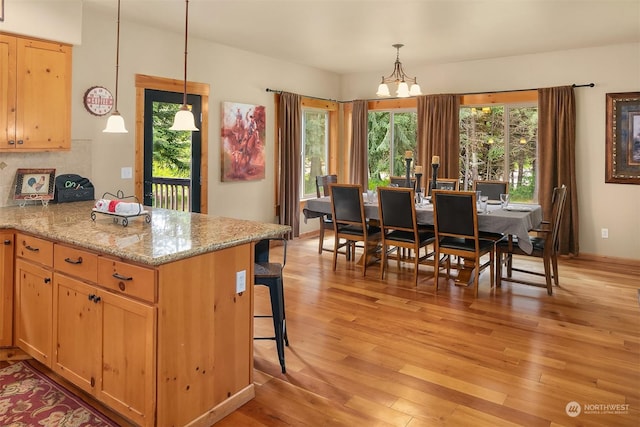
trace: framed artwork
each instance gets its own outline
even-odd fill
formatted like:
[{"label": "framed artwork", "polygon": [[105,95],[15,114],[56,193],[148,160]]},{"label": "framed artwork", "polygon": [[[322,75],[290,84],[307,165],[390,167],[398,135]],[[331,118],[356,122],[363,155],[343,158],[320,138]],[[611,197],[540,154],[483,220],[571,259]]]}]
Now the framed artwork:
[{"label": "framed artwork", "polygon": [[606,93],[606,174],[605,183],[640,184],[640,92],[630,92],[626,93]]},{"label": "framed artwork", "polygon": [[265,106],[227,102],[223,102],[221,116],[221,180],[225,182],[262,180],[265,176],[265,152],[264,148],[265,134]]},{"label": "framed artwork", "polygon": [[16,186],[14,200],[51,200],[54,196],[55,174],[55,169],[18,169],[16,172]]}]

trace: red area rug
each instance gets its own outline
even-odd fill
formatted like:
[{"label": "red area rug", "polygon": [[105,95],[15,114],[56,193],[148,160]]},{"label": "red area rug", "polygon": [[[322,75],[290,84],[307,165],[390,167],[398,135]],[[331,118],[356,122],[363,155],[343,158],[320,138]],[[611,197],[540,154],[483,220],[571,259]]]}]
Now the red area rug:
[{"label": "red area rug", "polygon": [[119,427],[116,423],[110,420],[64,388],[33,368],[27,362],[18,362],[0,370],[0,425],[4,427],[20,427],[35,426],[58,427]]}]

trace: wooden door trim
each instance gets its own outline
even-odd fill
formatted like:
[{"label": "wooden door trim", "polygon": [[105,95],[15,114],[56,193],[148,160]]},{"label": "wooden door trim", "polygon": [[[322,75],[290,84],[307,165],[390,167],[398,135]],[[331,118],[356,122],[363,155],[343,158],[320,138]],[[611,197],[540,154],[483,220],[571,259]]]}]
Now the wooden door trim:
[{"label": "wooden door trim", "polygon": [[[140,74],[135,74],[136,100],[135,152],[135,193],[139,200],[143,200],[144,160],[144,89],[150,89],[182,93],[184,89],[184,81]],[[202,117],[200,133],[201,141],[201,189],[200,212],[204,214],[208,213],[208,116],[209,84],[191,82],[187,81],[187,93],[201,96]]]}]

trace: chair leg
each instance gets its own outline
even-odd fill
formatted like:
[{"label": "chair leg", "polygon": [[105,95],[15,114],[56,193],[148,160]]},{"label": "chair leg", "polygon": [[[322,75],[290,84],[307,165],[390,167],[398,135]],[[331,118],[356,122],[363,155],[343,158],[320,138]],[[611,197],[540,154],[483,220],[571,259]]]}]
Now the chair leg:
[{"label": "chair leg", "polygon": [[552,254],[551,258],[553,270],[553,275],[554,281],[556,286],[559,286],[559,280],[558,265],[557,254]]},{"label": "chair leg", "polygon": [[416,248],[415,250],[414,265],[414,284],[417,288],[418,275],[419,263],[419,248]]},{"label": "chair leg", "polygon": [[382,243],[382,257],[380,271],[381,269],[380,280],[384,279],[384,275],[386,264],[388,260],[387,255],[387,247],[386,243]]},{"label": "chair leg", "polygon": [[502,251],[498,250],[496,252],[496,286],[497,288],[501,287],[502,273],[503,255]]},{"label": "chair leg", "polygon": [[550,296],[552,293],[551,265],[551,261],[549,257],[550,256],[545,255],[544,257],[543,255],[543,261],[545,276],[547,291]]},{"label": "chair leg", "polygon": [[438,290],[438,283],[440,266],[439,259],[439,253],[434,247],[434,274],[435,290],[436,294]]},{"label": "chair leg", "polygon": [[[333,262],[333,271],[336,271],[337,261],[337,256],[338,252],[339,242],[340,239],[336,236],[334,240]],[[347,252],[349,249],[349,248],[347,245],[346,248]]]},{"label": "chair leg", "polygon": [[319,239],[319,244],[318,253],[321,254],[323,250],[324,236],[325,229],[324,228],[323,218],[321,216],[320,220]]},{"label": "chair leg", "polygon": [[[284,309],[283,304],[284,300],[283,289],[283,284],[281,279],[277,279],[274,285],[269,286],[275,336],[277,351],[280,365],[283,374],[286,373],[284,347],[286,333],[284,317]],[[287,340],[287,346],[288,344],[288,338]]]},{"label": "chair leg", "polygon": [[493,288],[495,283],[495,279],[494,262],[495,261],[494,257],[494,253],[495,247],[494,250],[490,252],[490,287]]}]

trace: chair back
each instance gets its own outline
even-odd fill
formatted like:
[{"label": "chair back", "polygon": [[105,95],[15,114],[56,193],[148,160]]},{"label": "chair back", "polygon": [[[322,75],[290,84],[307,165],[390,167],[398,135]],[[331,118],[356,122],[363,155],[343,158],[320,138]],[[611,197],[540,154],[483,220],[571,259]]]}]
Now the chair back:
[{"label": "chair back", "polygon": [[378,198],[379,216],[383,231],[388,228],[412,232],[416,229],[416,217],[414,200],[415,194],[413,189],[398,187],[378,187]]},{"label": "chair back", "polygon": [[[459,179],[441,178],[436,180],[436,189],[443,190],[458,191],[459,185]],[[429,180],[427,190],[426,190],[428,195],[431,195],[432,187],[432,182],[433,181]]]},{"label": "chair back", "polygon": [[316,176],[316,186],[317,198],[329,196],[330,192],[329,187],[331,183],[337,183],[337,175],[322,175]]},{"label": "chair back", "polygon": [[332,207],[333,219],[337,226],[344,225],[364,226],[366,222],[363,199],[363,190],[361,185],[349,184],[330,184],[330,192]]},{"label": "chair back", "polygon": [[508,182],[504,181],[494,181],[474,180],[474,191],[481,191],[481,196],[488,196],[489,200],[500,200],[500,194],[508,194]]},{"label": "chair back", "polygon": [[[559,235],[566,199],[567,188],[564,184],[560,187],[554,188],[552,198],[552,210],[551,229],[549,245],[552,250],[556,252],[559,241]],[[545,248],[547,247],[547,243],[545,243]]]},{"label": "chair back", "polygon": [[[396,185],[399,187],[407,187],[406,177],[395,176],[391,176],[393,177],[390,177],[390,184]],[[413,188],[415,191],[416,182],[416,178],[414,177],[410,177],[410,188]]]},{"label": "chair back", "polygon": [[468,192],[441,190],[433,190],[432,201],[434,208],[434,225],[437,241],[444,237],[450,237],[470,239],[478,239],[477,213],[476,206],[476,196],[475,192]]}]

